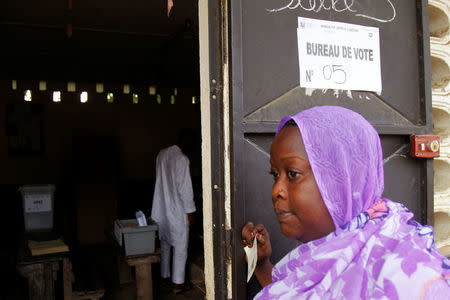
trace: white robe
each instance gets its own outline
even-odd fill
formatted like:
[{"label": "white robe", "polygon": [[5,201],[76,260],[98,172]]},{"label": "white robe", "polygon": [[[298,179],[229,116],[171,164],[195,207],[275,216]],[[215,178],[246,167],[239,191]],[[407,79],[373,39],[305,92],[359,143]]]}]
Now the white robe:
[{"label": "white robe", "polygon": [[188,236],[189,230],[187,216],[188,213],[195,212],[196,208],[193,199],[193,191],[189,168],[189,159],[184,155],[179,147],[174,145],[160,151],[157,157],[156,166],[156,180],[152,207],[151,218],[158,223],[159,238],[165,241],[174,247],[181,246],[188,242]]}]

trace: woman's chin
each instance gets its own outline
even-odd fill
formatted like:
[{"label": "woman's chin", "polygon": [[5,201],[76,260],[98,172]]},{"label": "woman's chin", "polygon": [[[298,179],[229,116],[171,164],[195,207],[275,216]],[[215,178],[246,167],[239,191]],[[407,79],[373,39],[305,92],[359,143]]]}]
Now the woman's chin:
[{"label": "woman's chin", "polygon": [[302,240],[303,233],[298,231],[293,230],[293,228],[284,224],[280,224],[280,228],[284,236],[295,239],[300,240]]}]

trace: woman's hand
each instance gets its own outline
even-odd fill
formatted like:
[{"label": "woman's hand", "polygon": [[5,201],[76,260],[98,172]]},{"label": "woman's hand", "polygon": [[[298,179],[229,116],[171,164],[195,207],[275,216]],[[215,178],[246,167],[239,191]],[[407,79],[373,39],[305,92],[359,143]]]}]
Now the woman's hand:
[{"label": "woman's hand", "polygon": [[245,245],[252,247],[255,236],[257,240],[257,252],[258,256],[257,261],[257,265],[255,269],[255,274],[260,284],[264,287],[272,282],[271,271],[272,273],[273,266],[269,259],[272,252],[269,234],[264,225],[260,224],[255,225],[251,222],[247,222],[243,228],[241,232],[242,240]]},{"label": "woman's hand", "polygon": [[255,225],[251,222],[247,222],[243,228],[241,234],[243,243],[248,246],[252,248],[255,235],[257,239],[258,255],[258,264],[264,260],[268,260],[272,252],[269,234],[263,224],[259,224]]}]

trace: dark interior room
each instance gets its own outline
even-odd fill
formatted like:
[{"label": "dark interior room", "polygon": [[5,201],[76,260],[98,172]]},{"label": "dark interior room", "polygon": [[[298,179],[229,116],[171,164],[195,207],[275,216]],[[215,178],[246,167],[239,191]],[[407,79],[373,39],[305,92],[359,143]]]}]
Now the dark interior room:
[{"label": "dark interior room", "polygon": [[[196,149],[189,157],[196,209],[196,221],[190,235],[191,243],[188,261],[202,271],[203,249],[202,235],[200,102],[197,3],[193,1],[174,1],[169,13],[167,1],[129,1],[46,0],[42,1],[3,1],[0,5],[0,34],[2,38],[0,78],[0,198],[3,204],[1,223],[5,239],[0,250],[1,279],[0,299],[30,299],[30,283],[18,266],[29,240],[43,241],[62,239],[70,250],[63,255],[71,261],[71,270],[61,265],[54,270],[54,299],[63,299],[64,284],[61,273],[67,272],[73,275],[72,288],[73,292],[105,292],[101,299],[132,299],[136,298],[134,267],[124,264],[120,257],[124,254],[114,237],[115,220],[135,219],[135,211],[142,210],[146,216],[150,216],[155,179],[155,163],[158,152],[163,148],[175,143],[181,130],[191,129],[196,139]],[[26,230],[24,197],[20,188],[35,185],[53,185],[51,218],[53,223],[50,230]],[[163,296],[164,291],[158,284],[160,265],[152,263],[155,299],[171,299]],[[196,300],[202,293],[202,279],[192,279],[200,292],[191,298]]]}]

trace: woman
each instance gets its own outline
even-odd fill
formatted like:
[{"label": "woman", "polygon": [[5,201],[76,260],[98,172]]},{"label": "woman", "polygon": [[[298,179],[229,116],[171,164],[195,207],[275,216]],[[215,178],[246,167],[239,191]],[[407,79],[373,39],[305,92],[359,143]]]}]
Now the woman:
[{"label": "woman", "polygon": [[282,119],[270,151],[271,174],[274,178],[272,201],[283,234],[303,242],[274,266],[270,262],[271,247],[269,234],[262,224],[247,223],[242,230],[243,243],[251,246],[255,235],[258,241],[258,261],[255,274],[263,289],[254,299],[450,299],[450,263],[436,248],[433,241],[433,229],[429,226],[422,226],[413,220],[413,214],[401,204],[381,198],[384,187],[383,162],[381,145],[377,132],[361,115],[341,107],[322,106],[312,108]]}]

